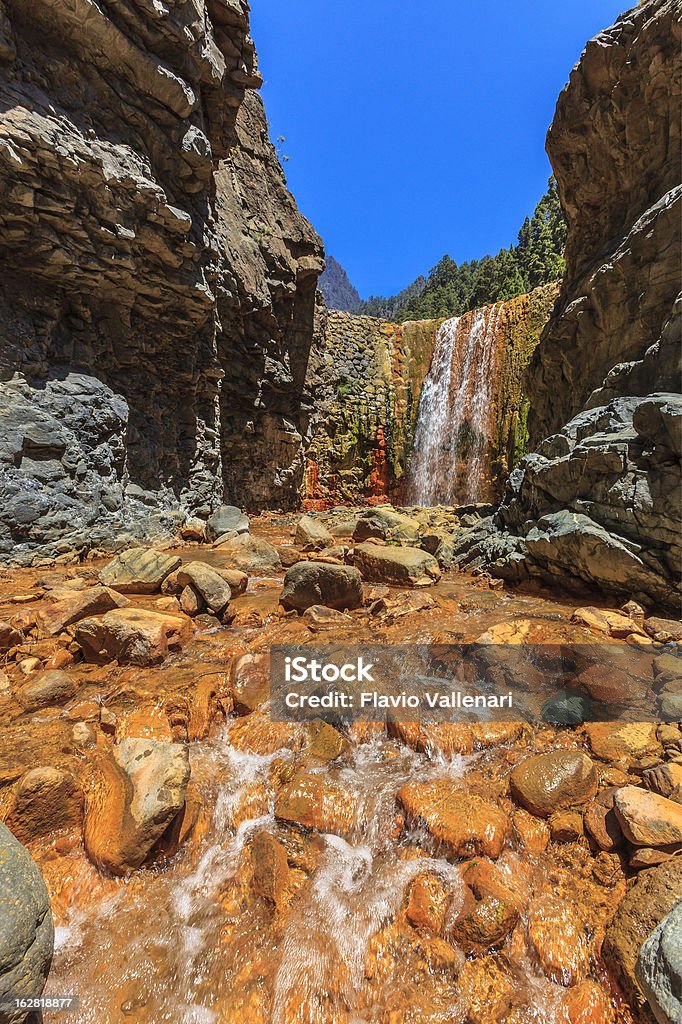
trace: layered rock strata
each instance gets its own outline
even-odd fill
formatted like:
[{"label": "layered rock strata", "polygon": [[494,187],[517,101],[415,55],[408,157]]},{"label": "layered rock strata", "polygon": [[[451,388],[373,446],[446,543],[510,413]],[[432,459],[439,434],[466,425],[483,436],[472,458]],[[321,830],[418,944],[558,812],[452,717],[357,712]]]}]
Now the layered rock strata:
[{"label": "layered rock strata", "polygon": [[208,515],[228,494],[240,504],[293,504],[303,475],[300,399],[312,334],[317,273],[322,269],[321,242],[297,210],[268,137],[266,119],[257,90],[261,83],[244,0],[181,0],[169,5],[103,0],[1,0],[0,11],[0,253],[4,268],[0,291],[0,553],[20,554],[38,545],[51,552],[105,543],[122,530],[141,537],[170,529],[187,511]]},{"label": "layered rock strata", "polygon": [[680,248],[681,195],[680,178],[680,9],[673,0],[647,0],[589,43],[562,94],[547,141],[568,223],[567,267],[558,304],[533,358],[526,383],[531,409],[529,424],[533,452],[511,476],[499,512],[460,540],[460,558],[466,564],[485,564],[496,574],[515,580],[531,575],[562,582],[578,579],[611,592],[677,608],[680,600],[682,406],[680,352],[682,314]]}]

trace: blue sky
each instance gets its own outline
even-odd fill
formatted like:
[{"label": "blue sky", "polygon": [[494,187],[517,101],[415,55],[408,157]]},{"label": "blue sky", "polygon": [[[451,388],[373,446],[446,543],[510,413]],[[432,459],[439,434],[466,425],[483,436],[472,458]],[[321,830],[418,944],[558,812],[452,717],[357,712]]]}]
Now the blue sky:
[{"label": "blue sky", "polygon": [[394,293],[431,268],[445,251],[458,261],[482,256],[514,242],[519,228],[544,191],[550,168],[543,147],[558,95],[589,37],[611,24],[626,7],[623,0],[571,0],[567,3],[531,0],[515,3],[504,0],[409,0],[252,0],[252,29],[265,82],[263,93],[273,137],[284,136],[288,182],[301,208],[324,238],[328,250],[343,264],[362,295]]}]

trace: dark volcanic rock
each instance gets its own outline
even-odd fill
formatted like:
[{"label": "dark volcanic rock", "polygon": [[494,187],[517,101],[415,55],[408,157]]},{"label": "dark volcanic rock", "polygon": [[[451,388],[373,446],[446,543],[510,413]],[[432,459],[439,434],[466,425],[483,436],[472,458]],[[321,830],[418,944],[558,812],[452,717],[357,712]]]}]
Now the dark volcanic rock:
[{"label": "dark volcanic rock", "polygon": [[171,4],[95,4],[85,0],[6,0],[0,7],[0,253],[4,270],[0,288],[0,553],[25,558],[38,544],[51,553],[114,544],[119,533],[138,540],[172,533],[188,513],[207,517],[224,499],[291,505],[303,474],[301,392],[312,335],[317,274],[322,268],[320,240],[297,210],[269,139],[245,0],[178,0]]},{"label": "dark volcanic rock", "polygon": [[311,607],[319,605],[340,610],[360,608],[363,597],[362,578],[357,568],[312,561],[302,561],[291,567],[285,575],[280,601],[284,608],[302,612]]},{"label": "dark volcanic rock", "polygon": [[517,580],[530,573],[555,582],[575,577],[608,591],[679,608],[681,450],[682,446],[680,250],[680,27],[679,4],[671,0],[650,0],[622,16],[615,25],[590,42],[560,98],[547,143],[568,222],[567,267],[559,300],[530,366],[527,388],[531,403],[530,428],[534,451],[511,476],[498,514],[460,538],[459,563],[483,565],[506,579]]},{"label": "dark volcanic rock", "polygon": [[[52,958],[54,931],[48,893],[39,871],[29,854],[14,837],[4,824],[0,823],[0,952],[0,1003],[9,998],[40,996],[43,990]],[[3,1024],[24,1024],[26,1011],[2,1011],[1,1017]]]}]

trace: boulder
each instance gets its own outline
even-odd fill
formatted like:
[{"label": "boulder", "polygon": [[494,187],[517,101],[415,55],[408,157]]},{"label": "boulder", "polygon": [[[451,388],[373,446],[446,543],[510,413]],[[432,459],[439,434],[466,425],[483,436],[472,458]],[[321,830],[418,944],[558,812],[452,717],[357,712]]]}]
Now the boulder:
[{"label": "boulder", "polygon": [[295,545],[305,550],[319,550],[333,547],[335,542],[334,538],[327,528],[318,520],[308,515],[301,517],[297,523],[294,541]]},{"label": "boulder", "polygon": [[557,983],[568,987],[574,985],[588,973],[589,955],[586,926],[581,917],[578,906],[567,900],[544,894],[532,901],[528,908],[527,933],[529,944],[546,976]]},{"label": "boulder", "polygon": [[115,660],[122,664],[132,664],[141,666],[161,663],[172,650],[179,648],[183,640],[189,636],[192,627],[189,619],[176,615],[132,609],[110,611],[100,618],[86,619],[79,623],[75,632],[75,637],[83,652],[86,661],[102,663]]},{"label": "boulder", "polygon": [[[52,958],[54,942],[54,929],[48,892],[37,866],[28,853],[4,824],[0,823],[0,945],[0,1004],[7,999],[20,997],[27,998],[40,996],[45,986]],[[26,1011],[2,1010],[0,1016],[3,1024],[24,1024]]]},{"label": "boulder", "polygon": [[141,867],[152,851],[154,846],[183,808],[190,775],[189,751],[186,745],[144,739],[126,738],[108,754],[97,761],[87,799],[84,833],[85,851],[96,866],[117,875],[122,875]]},{"label": "boulder", "polygon": [[618,790],[615,795],[615,812],[625,837],[636,846],[656,847],[682,843],[682,805],[655,793],[633,786],[627,786]]},{"label": "boulder", "polygon": [[223,505],[214,513],[210,516],[206,524],[206,531],[207,539],[213,541],[229,534],[245,534],[249,532],[250,524],[248,517],[237,507],[228,505]]},{"label": "boulder", "polygon": [[62,632],[69,626],[87,617],[102,614],[112,609],[126,606],[129,601],[112,589],[98,585],[70,595],[54,603],[41,606],[36,615],[36,625],[41,632],[53,636]]},{"label": "boulder", "polygon": [[384,546],[367,543],[357,545],[354,550],[354,563],[365,580],[402,586],[421,586],[430,585],[439,580],[441,575],[437,560],[427,552],[415,548]]},{"label": "boulder", "polygon": [[176,574],[178,582],[183,588],[190,585],[200,594],[207,608],[212,612],[219,615],[225,610],[231,600],[232,594],[229,584],[221,573],[202,562],[196,561],[181,565]]},{"label": "boulder", "polygon": [[281,568],[280,557],[275,547],[263,538],[252,537],[248,532],[219,543],[215,550],[229,558],[231,566],[244,570],[277,570]]},{"label": "boulder", "polygon": [[104,585],[121,593],[146,594],[158,592],[165,578],[181,565],[181,559],[150,548],[138,547],[121,553],[100,572],[100,580]]},{"label": "boulder", "polygon": [[644,627],[647,633],[655,640],[660,643],[678,643],[682,641],[682,622],[675,620],[665,619],[658,617],[650,617],[644,622]]},{"label": "boulder", "polygon": [[682,859],[673,858],[657,866],[641,872],[620,903],[612,920],[607,929],[603,947],[603,957],[625,994],[637,1020],[651,1024],[655,1021],[639,982],[637,964],[642,948],[651,934],[682,898]]},{"label": "boulder", "polygon": [[56,670],[48,670],[37,675],[17,691],[16,698],[25,711],[33,711],[43,707],[63,704],[75,694],[78,688],[78,683],[64,671]]},{"label": "boulder", "polygon": [[339,610],[354,609],[361,606],[363,597],[362,580],[360,573],[356,568],[311,561],[298,562],[288,570],[284,579],[284,584],[280,597],[280,602],[285,609],[302,612],[316,604]]},{"label": "boulder", "polygon": [[354,825],[357,801],[356,796],[348,789],[324,775],[308,773],[299,773],[288,784],[278,791],[275,801],[275,816],[281,821],[299,825],[323,833],[330,833],[345,837],[350,835]]},{"label": "boulder", "polygon": [[13,793],[9,811],[5,823],[19,841],[26,844],[42,836],[51,835],[62,830],[78,828],[82,819],[83,793],[72,774],[55,767],[47,766],[32,769],[20,779]]},{"label": "boulder", "polygon": [[376,507],[361,514],[356,523],[353,533],[353,540],[358,543],[372,538],[390,541],[397,541],[409,544],[418,544],[420,540],[420,524],[418,520],[389,508],[383,507]]},{"label": "boulder", "polygon": [[660,922],[644,943],[640,951],[635,971],[636,978],[648,1000],[659,1024],[682,1021],[682,897],[681,900],[667,916]]},{"label": "boulder", "polygon": [[402,787],[397,795],[397,800],[406,813],[408,821],[421,823],[443,851],[447,857],[454,859],[480,856],[499,857],[511,830],[510,822],[506,814],[492,801],[456,788],[450,778],[440,778],[424,783],[409,783]]},{"label": "boulder", "polygon": [[584,752],[572,750],[558,750],[528,758],[514,768],[510,777],[510,787],[514,799],[530,812],[540,817],[548,817],[556,811],[585,803],[596,795],[598,783],[597,771],[593,762]]}]

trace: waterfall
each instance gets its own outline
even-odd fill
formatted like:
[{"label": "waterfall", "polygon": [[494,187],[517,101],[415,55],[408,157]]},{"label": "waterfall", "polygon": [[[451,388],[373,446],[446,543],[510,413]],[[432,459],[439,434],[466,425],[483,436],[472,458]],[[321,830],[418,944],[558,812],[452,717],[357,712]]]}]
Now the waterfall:
[{"label": "waterfall", "polygon": [[495,353],[497,330],[502,307],[501,302],[443,322],[438,332],[432,363],[421,393],[415,435],[409,485],[410,500],[420,505],[459,504],[487,500],[489,488],[489,452],[495,373]]}]

